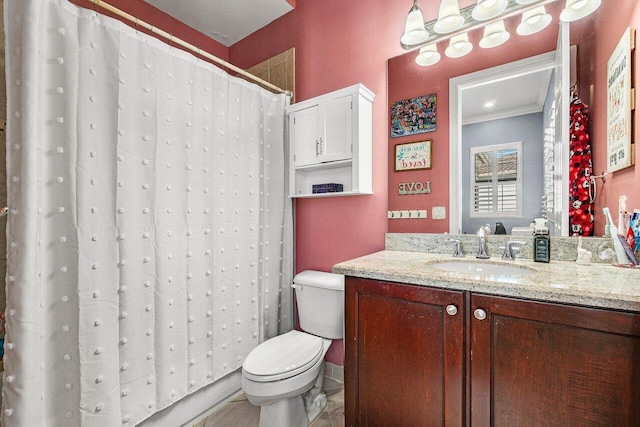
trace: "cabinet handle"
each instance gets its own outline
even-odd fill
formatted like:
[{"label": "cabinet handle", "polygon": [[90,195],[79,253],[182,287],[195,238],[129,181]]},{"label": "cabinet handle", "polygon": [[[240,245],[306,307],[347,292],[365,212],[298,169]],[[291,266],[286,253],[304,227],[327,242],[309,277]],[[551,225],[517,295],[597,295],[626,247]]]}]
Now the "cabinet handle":
[{"label": "cabinet handle", "polygon": [[446,311],[449,315],[453,316],[457,314],[458,310],[456,306],[452,304],[451,304],[446,307]]},{"label": "cabinet handle", "polygon": [[486,319],[487,315],[486,311],[480,308],[476,308],[478,309],[474,310],[474,317],[479,320],[483,320]]},{"label": "cabinet handle", "polygon": [[319,145],[320,143],[318,139],[316,139],[316,156],[319,156]]},{"label": "cabinet handle", "polygon": [[320,151],[319,149],[320,155],[322,155],[324,150],[323,149],[323,142],[322,137],[319,138],[320,144]]}]

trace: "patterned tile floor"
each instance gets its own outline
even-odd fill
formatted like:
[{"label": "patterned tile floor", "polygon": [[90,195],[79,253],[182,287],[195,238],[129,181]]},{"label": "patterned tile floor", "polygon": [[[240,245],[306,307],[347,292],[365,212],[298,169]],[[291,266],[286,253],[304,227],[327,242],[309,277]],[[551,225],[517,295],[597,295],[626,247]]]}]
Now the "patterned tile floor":
[{"label": "patterned tile floor", "polygon": [[[194,425],[194,427],[224,427],[228,426],[239,427],[257,427],[259,422],[259,407],[256,407],[249,403],[244,395],[241,395],[201,421]],[[344,394],[343,383],[325,376],[323,388],[328,400],[327,406],[325,409],[309,427],[344,427]]]}]

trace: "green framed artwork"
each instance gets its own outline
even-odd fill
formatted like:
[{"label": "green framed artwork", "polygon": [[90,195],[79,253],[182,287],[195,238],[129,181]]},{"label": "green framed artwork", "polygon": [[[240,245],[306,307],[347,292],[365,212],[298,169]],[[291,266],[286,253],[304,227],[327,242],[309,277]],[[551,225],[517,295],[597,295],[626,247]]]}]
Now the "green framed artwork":
[{"label": "green framed artwork", "polygon": [[416,142],[395,145],[395,171],[402,171],[426,169],[431,169],[432,165],[432,143],[431,139],[426,141]]}]

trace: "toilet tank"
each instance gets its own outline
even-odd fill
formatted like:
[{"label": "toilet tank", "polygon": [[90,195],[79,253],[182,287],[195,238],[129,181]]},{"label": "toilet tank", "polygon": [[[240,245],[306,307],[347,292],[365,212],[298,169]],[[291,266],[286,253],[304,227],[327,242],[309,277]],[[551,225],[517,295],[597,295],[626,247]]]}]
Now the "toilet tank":
[{"label": "toilet tank", "polygon": [[305,332],[328,339],[339,339],[343,337],[344,299],[344,275],[308,270],[296,275],[293,280],[297,304],[300,327]]}]

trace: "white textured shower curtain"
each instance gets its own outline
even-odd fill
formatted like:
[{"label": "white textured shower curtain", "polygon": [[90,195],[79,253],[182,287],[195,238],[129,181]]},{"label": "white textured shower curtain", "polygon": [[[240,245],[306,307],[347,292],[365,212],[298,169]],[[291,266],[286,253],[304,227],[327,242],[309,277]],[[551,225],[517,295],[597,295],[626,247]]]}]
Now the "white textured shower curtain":
[{"label": "white textured shower curtain", "polygon": [[64,0],[5,0],[8,105],[7,166],[10,215],[8,226],[7,325],[2,421],[4,426],[103,426],[132,425],[239,368],[248,352],[264,339],[290,327],[291,232],[289,203],[285,197],[284,110],[287,99],[230,76],[215,67],[111,19],[77,7]]}]

